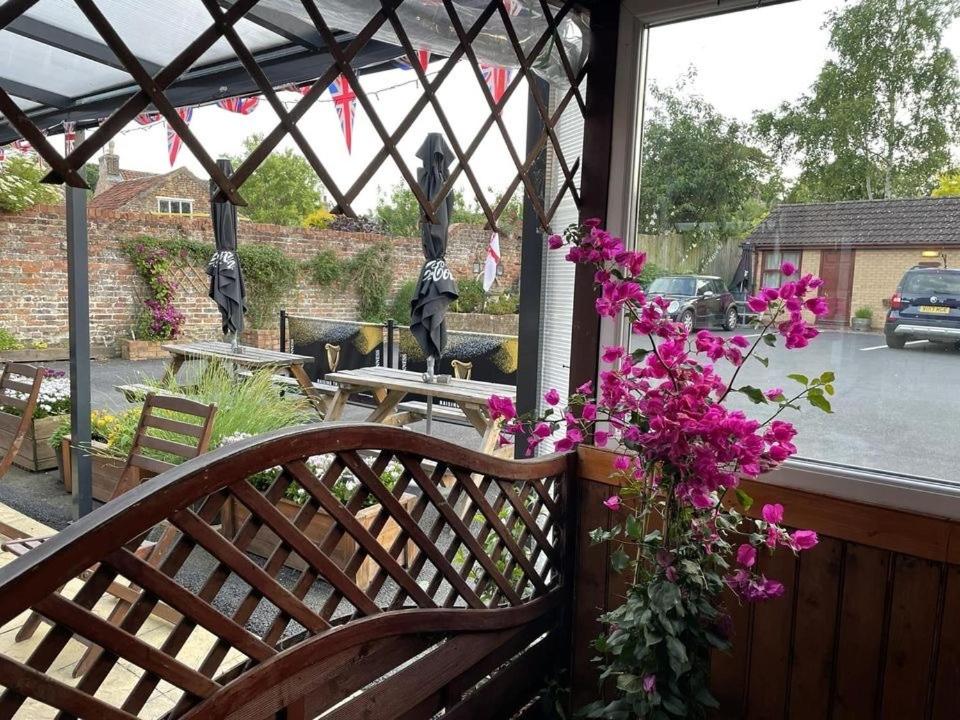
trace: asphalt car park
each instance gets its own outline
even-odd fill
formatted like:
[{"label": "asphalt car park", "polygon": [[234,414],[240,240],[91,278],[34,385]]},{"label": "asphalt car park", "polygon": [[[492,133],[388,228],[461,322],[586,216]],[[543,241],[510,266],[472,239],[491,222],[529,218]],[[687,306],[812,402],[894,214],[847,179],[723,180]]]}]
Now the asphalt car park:
[{"label": "asphalt car park", "polygon": [[[953,346],[923,341],[909,342],[904,349],[887,348],[882,334],[826,330],[805,349],[787,350],[781,344],[761,351],[769,360],[769,368],[752,359],[739,373],[735,386],[750,385],[765,389],[781,387],[788,393],[801,387],[785,376],[795,373],[815,377],[828,370],[835,372],[836,395],[831,399],[833,414],[828,415],[806,404],[800,412],[787,410],[780,416],[794,423],[799,431],[797,442],[799,457],[960,483],[957,458],[960,445],[960,391],[956,388],[960,370],[960,351]],[[771,406],[755,406],[744,397],[731,395],[735,406],[762,420]],[[728,378],[733,368],[722,360],[718,369]],[[742,335],[757,337],[751,328],[740,328]]]}]

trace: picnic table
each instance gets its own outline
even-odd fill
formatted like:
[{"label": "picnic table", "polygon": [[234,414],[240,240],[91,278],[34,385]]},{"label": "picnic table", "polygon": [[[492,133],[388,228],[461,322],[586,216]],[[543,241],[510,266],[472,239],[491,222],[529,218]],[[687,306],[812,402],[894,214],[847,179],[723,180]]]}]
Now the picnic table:
[{"label": "picnic table", "polygon": [[329,373],[324,378],[339,387],[328,404],[326,420],[339,420],[351,395],[362,392],[373,392],[376,405],[365,421],[401,426],[423,418],[426,412],[425,403],[403,403],[408,395],[418,395],[455,404],[456,408],[434,404],[435,417],[449,419],[451,412],[460,414],[481,436],[480,451],[491,455],[496,448],[501,423],[490,418],[486,400],[493,394],[515,398],[516,388],[512,386],[450,377],[446,382],[424,382],[422,373],[381,367],[370,367]]},{"label": "picnic table", "polygon": [[164,380],[174,379],[185,361],[199,359],[218,360],[230,363],[236,368],[242,368],[252,371],[268,368],[275,371],[288,371],[299,387],[321,413],[326,411],[326,401],[321,392],[315,388],[303,367],[305,363],[314,361],[314,357],[289,353],[242,346],[235,351],[230,343],[214,341],[199,341],[197,342],[166,344],[161,347],[172,355],[164,374]]}]

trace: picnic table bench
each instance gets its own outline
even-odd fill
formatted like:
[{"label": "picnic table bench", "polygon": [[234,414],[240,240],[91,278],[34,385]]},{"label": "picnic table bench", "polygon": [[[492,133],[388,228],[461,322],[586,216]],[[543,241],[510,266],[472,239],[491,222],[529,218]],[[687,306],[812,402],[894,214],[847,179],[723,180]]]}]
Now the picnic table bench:
[{"label": "picnic table bench", "polygon": [[495,450],[501,423],[491,418],[487,406],[487,399],[493,394],[515,398],[516,390],[513,386],[449,377],[445,382],[425,382],[421,373],[381,367],[370,367],[360,369],[328,373],[324,379],[337,384],[339,388],[328,404],[326,419],[335,420],[340,418],[349,399],[354,393],[373,392],[377,404],[365,421],[400,426],[426,417],[426,402],[403,402],[408,395],[418,395],[454,403],[458,410],[442,405],[433,404],[434,417],[463,419],[481,435],[480,451],[489,454]]}]

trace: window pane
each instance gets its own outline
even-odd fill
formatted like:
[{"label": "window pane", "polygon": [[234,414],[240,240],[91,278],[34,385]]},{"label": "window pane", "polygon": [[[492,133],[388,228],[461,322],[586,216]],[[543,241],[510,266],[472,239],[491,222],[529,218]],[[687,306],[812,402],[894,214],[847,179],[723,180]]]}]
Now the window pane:
[{"label": "window pane", "polygon": [[159,200],[159,211],[162,213],[170,213],[170,202],[166,200]]},{"label": "window pane", "polygon": [[[651,28],[639,198],[639,246],[662,279],[648,285],[648,294],[674,294],[679,284],[698,275],[718,276],[724,288],[737,284],[745,296],[792,281],[779,270],[785,261],[821,279],[828,312],[814,321],[819,335],[804,349],[763,348],[769,367],[752,360],[739,371],[735,384],[767,389],[782,387],[788,397],[802,390],[787,374],[816,378],[828,370],[836,375],[830,416],[804,403],[800,412],[786,407],[778,418],[796,424],[798,457],[957,483],[955,438],[960,432],[960,181],[960,73],[960,21],[949,0],[904,5],[878,0],[807,0]],[[770,407],[740,398],[732,405],[760,421],[768,419]],[[694,323],[729,337],[706,306]],[[722,360],[716,369],[728,380],[734,369]],[[635,346],[649,349],[648,338],[635,338]],[[898,57],[897,64],[877,60]]]}]

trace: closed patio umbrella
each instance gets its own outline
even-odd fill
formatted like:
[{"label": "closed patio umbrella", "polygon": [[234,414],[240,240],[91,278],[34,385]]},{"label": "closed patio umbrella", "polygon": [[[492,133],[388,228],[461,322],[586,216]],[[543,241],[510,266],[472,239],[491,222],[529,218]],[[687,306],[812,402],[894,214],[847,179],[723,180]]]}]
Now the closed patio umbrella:
[{"label": "closed patio umbrella", "polygon": [[[209,297],[217,303],[221,314],[223,334],[231,335],[234,348],[238,347],[238,337],[243,328],[243,316],[246,310],[244,281],[236,251],[237,247],[237,215],[236,206],[229,202],[211,202],[211,215],[216,246],[216,250],[208,264],[207,273],[210,277]],[[232,168],[229,160],[221,159],[216,162],[221,170],[228,176],[232,174]],[[215,184],[211,181],[211,198],[217,190]]]},{"label": "closed patio umbrella", "polygon": [[[449,193],[434,213],[435,223],[430,223],[425,214],[421,214],[421,240],[425,259],[411,304],[411,331],[427,356],[427,371],[424,380],[434,382],[434,368],[446,345],[447,337],[445,318],[448,305],[459,296],[457,285],[445,261],[450,217],[453,209],[453,194]],[[448,176],[451,152],[440,133],[429,133],[416,155],[423,163],[418,172],[418,182],[428,200],[433,201]],[[432,397],[428,395],[427,434],[432,430]]]}]

